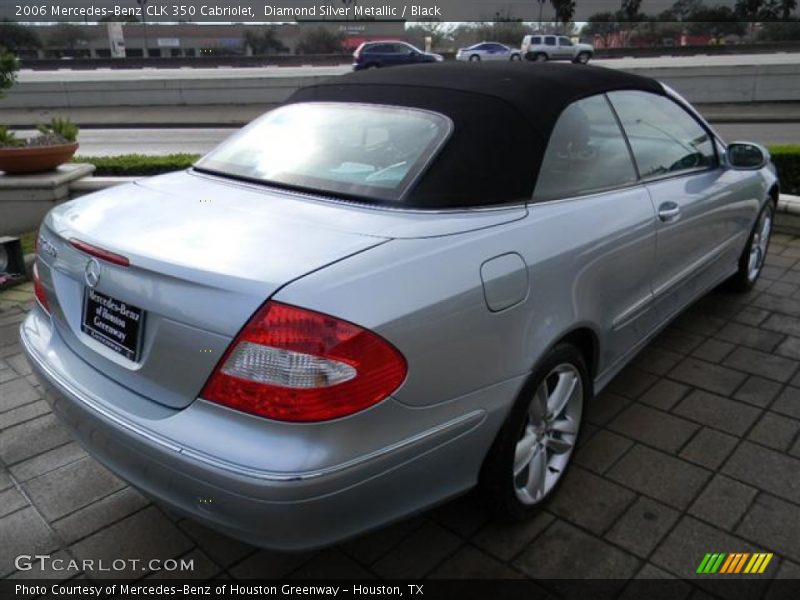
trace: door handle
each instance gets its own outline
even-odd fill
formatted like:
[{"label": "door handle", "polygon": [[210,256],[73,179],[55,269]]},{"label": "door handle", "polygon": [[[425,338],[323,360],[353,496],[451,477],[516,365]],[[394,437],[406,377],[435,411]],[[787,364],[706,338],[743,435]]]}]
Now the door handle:
[{"label": "door handle", "polygon": [[663,222],[670,222],[678,219],[680,215],[680,207],[677,203],[669,201],[661,204],[658,209],[658,217]]}]

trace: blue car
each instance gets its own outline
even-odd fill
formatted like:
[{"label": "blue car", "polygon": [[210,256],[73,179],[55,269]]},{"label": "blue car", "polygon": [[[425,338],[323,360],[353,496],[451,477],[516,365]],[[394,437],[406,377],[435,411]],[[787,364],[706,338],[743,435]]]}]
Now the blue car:
[{"label": "blue car", "polygon": [[364,69],[423,63],[431,63],[444,61],[440,54],[429,53],[418,49],[410,44],[400,41],[374,41],[362,43],[354,53],[353,69],[356,71]]}]

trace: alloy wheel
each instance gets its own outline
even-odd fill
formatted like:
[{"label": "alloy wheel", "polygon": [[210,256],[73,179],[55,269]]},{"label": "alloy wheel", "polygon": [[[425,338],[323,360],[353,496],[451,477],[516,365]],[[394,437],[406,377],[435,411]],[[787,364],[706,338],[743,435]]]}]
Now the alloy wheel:
[{"label": "alloy wheel", "polygon": [[757,225],[755,229],[751,243],[748,265],[748,278],[751,282],[756,280],[759,275],[764,263],[766,256],[772,229],[772,210],[768,206],[761,214]]},{"label": "alloy wheel", "polygon": [[540,384],[529,404],[526,420],[515,448],[513,467],[514,490],[519,501],[527,505],[537,504],[554,488],[566,468],[576,443],[582,410],[584,390],[580,373],[576,367],[569,363],[562,363],[553,368]]}]

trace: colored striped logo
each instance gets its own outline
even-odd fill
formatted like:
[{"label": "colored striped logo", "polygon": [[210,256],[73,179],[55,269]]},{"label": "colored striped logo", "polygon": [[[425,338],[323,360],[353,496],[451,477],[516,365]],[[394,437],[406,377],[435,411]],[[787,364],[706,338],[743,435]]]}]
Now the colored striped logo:
[{"label": "colored striped logo", "polygon": [[773,556],[773,553],[707,553],[696,570],[697,574],[761,574],[765,571]]}]

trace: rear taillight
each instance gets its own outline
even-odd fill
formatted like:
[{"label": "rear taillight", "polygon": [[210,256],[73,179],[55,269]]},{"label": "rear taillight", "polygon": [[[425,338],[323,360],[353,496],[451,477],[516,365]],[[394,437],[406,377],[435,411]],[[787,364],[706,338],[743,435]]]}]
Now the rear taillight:
[{"label": "rear taillight", "polygon": [[39,239],[40,231],[37,231],[35,239],[35,258],[32,270],[32,274],[34,286],[34,291],[35,299],[45,312],[50,313],[49,306],[46,298],[44,289],[39,276],[37,261],[39,256]]},{"label": "rear taillight", "polygon": [[407,369],[405,358],[383,338],[358,326],[321,313],[270,301],[260,308],[230,346],[201,392],[201,397],[234,409],[277,420],[301,422],[324,421],[352,414],[382,401],[395,391],[405,378]]},{"label": "rear taillight", "polygon": [[[32,272],[34,287],[34,292],[35,298],[43,310],[49,314],[50,311],[43,285],[42,285],[38,270],[38,264],[34,261]],[[36,252],[38,258],[38,235],[37,238],[37,248]]]}]

